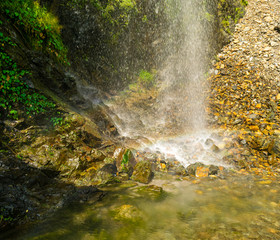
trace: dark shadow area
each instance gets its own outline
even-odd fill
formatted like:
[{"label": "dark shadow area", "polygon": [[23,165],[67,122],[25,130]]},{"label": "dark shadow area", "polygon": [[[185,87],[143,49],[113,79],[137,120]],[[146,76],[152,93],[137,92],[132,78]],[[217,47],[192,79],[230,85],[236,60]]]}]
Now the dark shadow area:
[{"label": "dark shadow area", "polygon": [[78,187],[73,184],[67,183],[60,179],[60,172],[49,168],[39,168],[32,166],[19,156],[15,152],[10,144],[10,140],[4,133],[4,124],[0,122],[0,134],[1,138],[0,147],[0,239],[15,239],[16,233],[23,231],[24,227],[37,221],[40,221],[49,216],[61,208],[77,202],[85,202],[89,200],[93,202],[99,201],[105,194],[93,186],[88,186]]}]

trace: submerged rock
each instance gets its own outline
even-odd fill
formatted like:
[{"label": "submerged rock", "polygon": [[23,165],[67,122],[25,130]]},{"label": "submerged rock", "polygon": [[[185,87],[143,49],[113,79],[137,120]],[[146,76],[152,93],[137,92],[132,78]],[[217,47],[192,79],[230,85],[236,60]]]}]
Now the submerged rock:
[{"label": "submerged rock", "polygon": [[139,195],[140,193],[141,199],[142,197],[147,198],[153,200],[159,200],[163,199],[166,195],[162,188],[163,187],[161,187],[154,185],[149,185],[147,186],[141,186],[136,188],[135,190]]},{"label": "submerged rock", "polygon": [[117,208],[112,211],[115,220],[123,221],[136,222],[140,221],[143,219],[143,215],[140,211],[139,209],[134,206],[126,204],[127,205],[123,205]]}]

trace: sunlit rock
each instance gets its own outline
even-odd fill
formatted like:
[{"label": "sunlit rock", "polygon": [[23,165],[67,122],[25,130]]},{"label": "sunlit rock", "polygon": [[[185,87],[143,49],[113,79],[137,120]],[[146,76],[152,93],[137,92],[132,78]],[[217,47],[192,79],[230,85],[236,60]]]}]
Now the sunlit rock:
[{"label": "sunlit rock", "polygon": [[131,178],[136,181],[143,183],[149,183],[152,179],[153,175],[151,163],[148,161],[139,161],[134,168],[134,170]]}]

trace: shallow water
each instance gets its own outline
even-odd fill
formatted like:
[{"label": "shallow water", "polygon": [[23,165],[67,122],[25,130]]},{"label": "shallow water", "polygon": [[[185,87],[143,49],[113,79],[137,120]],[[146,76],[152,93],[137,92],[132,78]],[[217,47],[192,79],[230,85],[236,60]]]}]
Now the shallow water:
[{"label": "shallow water", "polygon": [[94,204],[77,204],[60,210],[53,216],[43,222],[9,236],[13,239],[35,240],[40,239],[48,240],[57,239],[80,239],[84,240],[99,239],[167,239],[276,239],[280,239],[280,185],[277,179],[271,181],[246,175],[241,175],[218,179],[203,179],[192,182],[188,181],[164,180],[155,180],[154,184],[162,186],[164,193],[146,194],[140,191],[138,187],[131,184],[122,184],[110,187],[104,188],[108,193],[103,200]]}]

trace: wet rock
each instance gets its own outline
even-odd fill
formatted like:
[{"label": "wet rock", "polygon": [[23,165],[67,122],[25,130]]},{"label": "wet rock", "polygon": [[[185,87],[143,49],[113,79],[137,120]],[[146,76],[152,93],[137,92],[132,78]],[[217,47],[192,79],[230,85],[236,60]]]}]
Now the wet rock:
[{"label": "wet rock", "polygon": [[272,150],[276,155],[276,156],[280,157],[280,140],[278,139],[276,139],[273,145]]},{"label": "wet rock", "polygon": [[112,211],[115,220],[122,221],[137,222],[142,220],[143,219],[143,215],[140,211],[139,209],[134,206],[130,205],[123,205],[117,208]]},{"label": "wet rock", "polygon": [[268,158],[268,164],[271,165],[275,165],[273,164],[277,163],[276,154],[271,154],[273,155],[269,155]]},{"label": "wet rock", "polygon": [[213,144],[210,149],[211,149],[211,151],[215,152],[213,153],[218,153],[220,150],[218,146],[214,144]]},{"label": "wet rock", "polygon": [[135,165],[133,173],[131,178],[135,181],[137,181],[143,183],[149,183],[152,179],[153,175],[151,163],[148,161],[140,161]]},{"label": "wet rock", "polygon": [[121,181],[125,181],[129,180],[130,176],[128,173],[122,172],[120,173],[118,173],[117,178],[118,179]]},{"label": "wet rock", "polygon": [[220,169],[219,168],[219,167],[214,165],[210,165],[209,170],[209,175],[217,175],[218,174]]},{"label": "wet rock", "polygon": [[159,200],[163,199],[166,195],[166,194],[161,187],[154,185],[150,185],[146,186],[142,186],[138,187],[133,191],[136,191],[139,195],[140,193],[141,198],[147,198],[153,200]]},{"label": "wet rock", "polygon": [[196,169],[195,176],[199,178],[206,177],[208,177],[209,173],[209,168],[205,166],[198,166]]},{"label": "wet rock", "polygon": [[115,165],[111,164],[107,164],[102,167],[102,168],[97,171],[95,179],[100,183],[108,183],[114,181],[114,179],[116,175],[117,171],[117,167]]},{"label": "wet rock", "polygon": [[211,146],[215,143],[214,142],[212,139],[208,138],[207,139],[205,142],[205,145],[210,146]]},{"label": "wet rock", "polygon": [[76,113],[70,113],[72,114],[68,114],[65,118],[65,121],[68,122],[72,123],[71,124],[71,128],[76,128],[84,125],[86,120],[85,119],[85,118],[80,115]]},{"label": "wet rock", "polygon": [[187,176],[188,174],[187,170],[184,166],[180,165],[178,166],[176,166],[174,170],[175,174],[181,176]]},{"label": "wet rock", "polygon": [[205,165],[199,162],[198,163],[192,164],[190,164],[187,168],[187,174],[190,176],[196,176],[196,171],[197,167],[204,167]]},{"label": "wet rock", "polygon": [[107,157],[102,161],[106,164],[114,164],[115,165],[116,164],[115,159],[108,157]]},{"label": "wet rock", "polygon": [[90,155],[93,161],[103,161],[106,157],[103,153],[102,151],[95,149],[92,150]]},{"label": "wet rock", "polygon": [[88,201],[93,202],[102,200],[102,199],[106,194],[100,190],[93,186],[84,186],[77,189],[73,188],[67,195],[63,200],[63,201],[62,205],[65,206],[69,205],[69,204],[85,202]]}]

